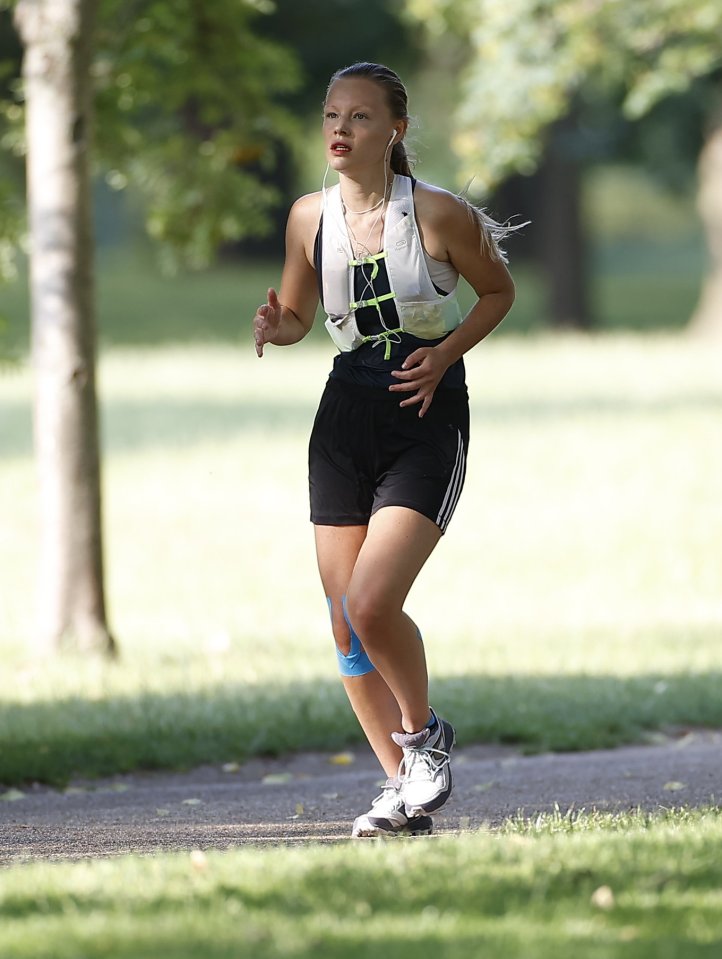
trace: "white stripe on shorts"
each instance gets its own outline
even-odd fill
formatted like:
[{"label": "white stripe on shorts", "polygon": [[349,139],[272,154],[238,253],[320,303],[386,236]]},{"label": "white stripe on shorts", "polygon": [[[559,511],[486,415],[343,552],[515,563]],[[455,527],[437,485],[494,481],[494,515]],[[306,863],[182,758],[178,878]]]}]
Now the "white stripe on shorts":
[{"label": "white stripe on shorts", "polygon": [[457,430],[458,441],[456,458],[449,484],[440,510],[436,522],[440,529],[444,532],[453,515],[461,493],[465,471],[465,454],[461,432]]}]

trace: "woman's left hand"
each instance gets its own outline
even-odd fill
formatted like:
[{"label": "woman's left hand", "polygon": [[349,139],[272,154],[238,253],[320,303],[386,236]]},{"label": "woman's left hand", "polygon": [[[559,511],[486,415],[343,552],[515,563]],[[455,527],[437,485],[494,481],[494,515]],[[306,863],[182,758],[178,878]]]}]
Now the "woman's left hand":
[{"label": "woman's left hand", "polygon": [[392,371],[391,375],[403,382],[388,387],[391,392],[415,392],[415,395],[403,400],[399,405],[403,407],[420,403],[419,417],[423,417],[432,402],[435,390],[449,365],[435,347],[423,347],[416,350],[408,356],[402,365],[402,371]]}]

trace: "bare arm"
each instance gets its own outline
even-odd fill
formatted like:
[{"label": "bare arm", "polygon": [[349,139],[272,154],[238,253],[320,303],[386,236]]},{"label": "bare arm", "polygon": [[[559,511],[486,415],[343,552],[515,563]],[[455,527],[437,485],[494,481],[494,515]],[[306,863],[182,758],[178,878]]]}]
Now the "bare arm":
[{"label": "bare arm", "polygon": [[505,264],[500,260],[494,260],[488,252],[481,252],[481,239],[478,225],[472,221],[464,205],[453,197],[454,207],[445,212],[448,259],[473,288],[479,298],[467,315],[462,324],[438,346],[449,366],[494,330],[508,313],[515,299],[515,290],[512,278]]},{"label": "bare arm", "polygon": [[260,305],[253,319],[254,337],[257,355],[261,358],[265,343],[281,346],[293,344],[301,340],[312,327],[318,301],[315,270],[312,264],[313,242],[318,222],[318,201],[314,194],[300,198],[290,210],[286,232],[286,255],[279,294],[273,288],[269,289],[266,304]]},{"label": "bare arm", "polygon": [[513,304],[515,294],[513,281],[503,262],[492,258],[482,246],[480,228],[470,217],[465,204],[457,198],[443,191],[429,190],[420,194],[417,208],[419,223],[423,224],[424,244],[430,255],[437,259],[450,261],[476,292],[478,300],[459,327],[437,346],[417,349],[405,361],[401,370],[392,373],[400,382],[388,388],[394,392],[414,393],[401,402],[401,406],[421,403],[419,415],[423,416],[431,403],[434,392],[446,369],[477,344],[498,326]]}]

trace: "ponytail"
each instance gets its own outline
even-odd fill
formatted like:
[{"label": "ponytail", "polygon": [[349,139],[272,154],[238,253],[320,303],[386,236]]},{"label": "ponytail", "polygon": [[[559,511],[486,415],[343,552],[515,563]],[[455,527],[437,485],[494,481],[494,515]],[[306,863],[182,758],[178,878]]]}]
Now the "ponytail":
[{"label": "ponytail", "polygon": [[520,224],[512,225],[508,222],[502,224],[491,217],[485,210],[474,205],[462,195],[457,198],[462,202],[471,221],[478,227],[480,234],[480,247],[482,254],[488,255],[492,260],[508,263],[508,257],[500,245],[509,235],[528,225],[528,221]]},{"label": "ponytail", "polygon": [[409,177],[412,176],[411,162],[406,150],[403,140],[395,143],[391,151],[390,162],[391,169],[393,173]]}]

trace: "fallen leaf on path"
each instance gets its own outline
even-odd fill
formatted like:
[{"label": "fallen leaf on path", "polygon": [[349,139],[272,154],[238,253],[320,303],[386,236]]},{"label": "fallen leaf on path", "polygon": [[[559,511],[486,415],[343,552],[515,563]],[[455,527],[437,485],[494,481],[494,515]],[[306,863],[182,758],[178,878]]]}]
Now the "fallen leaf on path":
[{"label": "fallen leaf on path", "polygon": [[156,808],[156,815],[159,816],[166,816],[170,814],[170,809],[163,807],[158,807],[160,808]]},{"label": "fallen leaf on path", "polygon": [[329,792],[331,793],[326,793],[322,794],[322,798],[330,800],[334,800],[339,798],[339,793],[335,792]]},{"label": "fallen leaf on path", "polygon": [[182,803],[191,806],[200,805],[203,801],[198,798],[190,798],[182,800]]},{"label": "fallen leaf on path", "polygon": [[83,787],[73,786],[69,786],[63,790],[63,794],[67,796],[79,795],[87,793],[89,790]]},{"label": "fallen leaf on path", "polygon": [[678,791],[686,789],[686,784],[678,781],[668,781],[663,787],[665,791]]},{"label": "fallen leaf on path", "polygon": [[234,773],[240,771],[240,764],[236,762],[227,762],[222,767],[222,771],[226,773]]},{"label": "fallen leaf on path", "polygon": [[26,796],[22,791],[15,789],[11,789],[0,795],[0,800],[7,802],[12,802],[17,801],[22,799]]},{"label": "fallen leaf on path", "polygon": [[98,792],[105,793],[123,793],[130,790],[130,785],[126,783],[113,783],[112,785],[104,787],[99,788]]},{"label": "fallen leaf on path", "polygon": [[290,782],[293,778],[291,773],[286,772],[282,773],[276,773],[268,774],[262,778],[262,784],[281,784]]},{"label": "fallen leaf on path", "polygon": [[304,811],[304,804],[302,803],[297,803],[295,807],[295,811],[296,815],[300,816],[303,815]]},{"label": "fallen leaf on path", "polygon": [[350,752],[341,752],[329,757],[328,763],[336,765],[349,765],[355,762],[355,755]]}]

